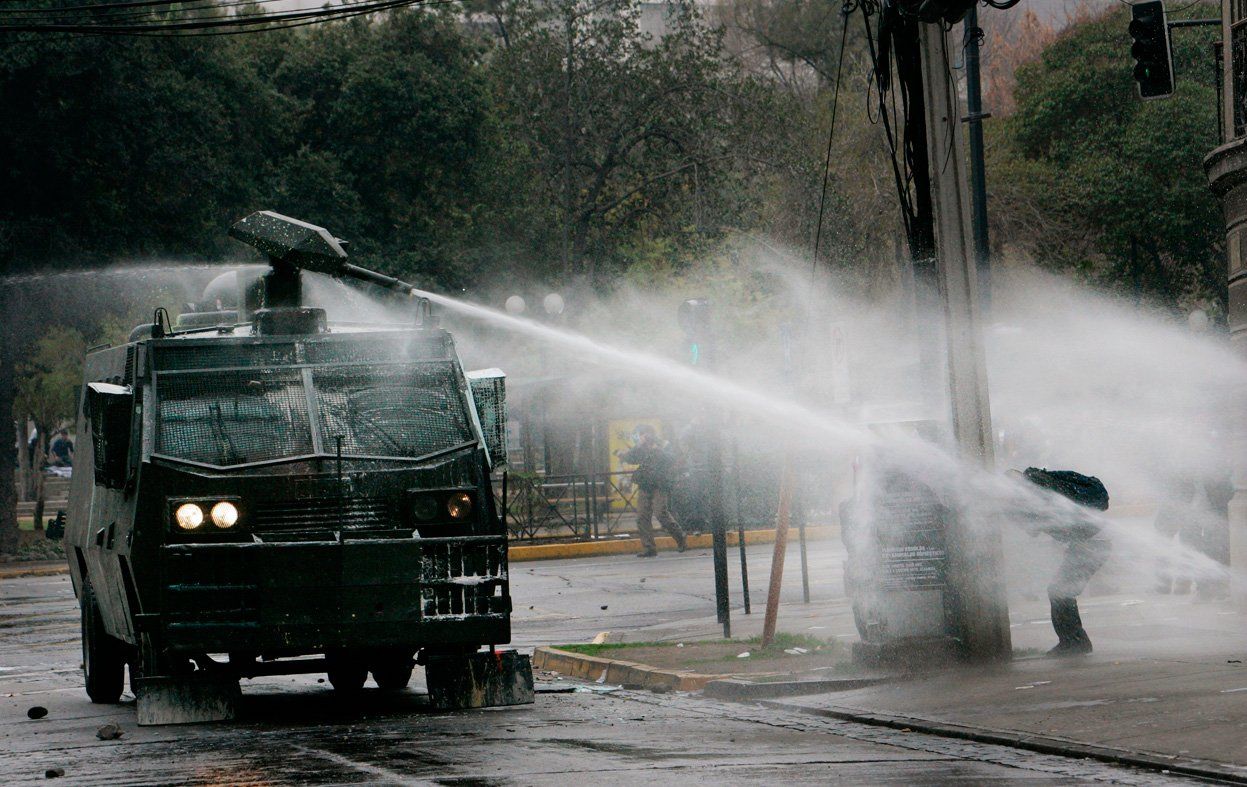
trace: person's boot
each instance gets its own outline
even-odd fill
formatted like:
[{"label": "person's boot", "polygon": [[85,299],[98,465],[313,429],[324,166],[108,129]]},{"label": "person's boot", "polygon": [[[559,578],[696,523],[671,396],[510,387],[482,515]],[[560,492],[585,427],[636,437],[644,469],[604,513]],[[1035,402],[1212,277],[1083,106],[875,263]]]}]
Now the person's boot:
[{"label": "person's boot", "polygon": [[1079,611],[1075,599],[1062,597],[1050,597],[1051,618],[1054,630],[1059,640],[1058,645],[1048,651],[1047,655],[1053,657],[1084,655],[1092,652],[1091,642],[1082,625]]},{"label": "person's boot", "polygon": [[656,548],[652,547],[643,547],[641,551],[635,555],[639,558],[645,558],[654,557],[658,555]]}]

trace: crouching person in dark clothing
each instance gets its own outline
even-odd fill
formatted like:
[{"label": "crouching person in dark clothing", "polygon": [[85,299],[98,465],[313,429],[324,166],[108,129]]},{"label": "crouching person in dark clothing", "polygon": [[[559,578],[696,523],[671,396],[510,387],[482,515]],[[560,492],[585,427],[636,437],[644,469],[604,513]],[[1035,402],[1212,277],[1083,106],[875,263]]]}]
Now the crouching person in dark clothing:
[{"label": "crouching person in dark clothing", "polygon": [[[1034,527],[1031,535],[1043,532],[1065,546],[1065,554],[1056,576],[1048,588],[1052,623],[1059,640],[1058,644],[1048,652],[1048,656],[1068,656],[1088,654],[1093,650],[1091,641],[1083,626],[1076,599],[1083,591],[1091,578],[1107,560],[1111,550],[1111,543],[1101,532],[1101,527],[1089,518],[1080,518],[1066,524]],[[1052,471],[1029,467],[1022,475],[1030,482],[1063,496],[1083,506],[1102,511],[1108,508],[1108,492],[1098,479],[1069,471]]]},{"label": "crouching person in dark clothing", "polygon": [[684,552],[687,544],[685,534],[670,513],[669,502],[675,481],[676,459],[664,442],[659,438],[653,427],[642,423],[637,430],[639,439],[636,445],[620,458],[626,463],[640,465],[633,475],[633,481],[638,486],[637,504],[637,524],[642,547],[638,557],[652,557],[657,555],[652,519],[656,517],[661,525],[676,541],[678,551]]}]

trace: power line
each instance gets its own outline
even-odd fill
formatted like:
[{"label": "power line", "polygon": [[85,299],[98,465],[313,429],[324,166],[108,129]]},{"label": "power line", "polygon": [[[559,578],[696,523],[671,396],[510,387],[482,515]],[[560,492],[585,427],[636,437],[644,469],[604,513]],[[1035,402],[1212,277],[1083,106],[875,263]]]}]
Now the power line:
[{"label": "power line", "polygon": [[847,38],[849,19],[846,6],[841,12],[842,30],[837,66],[825,160],[813,252],[812,275],[816,274],[820,246],[831,160],[839,93],[841,84],[841,77]]},{"label": "power line", "polygon": [[[90,12],[107,10],[179,5],[188,2],[187,0],[129,0],[125,2],[91,4],[59,7],[55,6],[40,8],[34,8],[28,7],[7,9],[0,6],[0,14],[26,14],[60,16],[67,12],[92,11]],[[191,4],[197,0],[189,0]],[[269,0],[259,0],[264,3]]]},{"label": "power line", "polygon": [[0,24],[0,33],[55,33],[97,35],[149,35],[169,32],[179,34],[216,28],[246,28],[264,25],[274,29],[301,25],[285,24],[290,23],[328,21],[426,3],[429,0],[374,0],[364,3],[317,9],[250,15],[220,15],[187,21],[156,22],[137,24],[113,24],[21,23]]},{"label": "power line", "polygon": [[[183,19],[223,19],[231,15],[206,13],[232,8],[259,7],[269,3],[284,2],[284,0],[182,0],[175,10],[164,5],[150,8],[110,11],[100,21],[112,24],[128,21],[150,20],[154,23],[163,15],[181,14]],[[58,12],[47,18],[35,20],[40,22],[65,21]],[[5,19],[6,10],[0,9],[0,24],[15,23],[19,21]],[[66,14],[67,22],[81,22],[81,14]],[[166,15],[164,18],[177,18]],[[197,16],[200,11],[204,14]],[[25,22],[32,20],[19,20]]]}]

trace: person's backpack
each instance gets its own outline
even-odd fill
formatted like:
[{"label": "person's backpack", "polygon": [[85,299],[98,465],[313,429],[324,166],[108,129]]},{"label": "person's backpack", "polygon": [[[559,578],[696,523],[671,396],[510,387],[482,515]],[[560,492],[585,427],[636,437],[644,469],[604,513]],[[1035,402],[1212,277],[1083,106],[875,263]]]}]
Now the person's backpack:
[{"label": "person's backpack", "polygon": [[1099,510],[1106,510],[1109,505],[1109,495],[1105,486],[1098,478],[1066,470],[1050,470],[1031,467],[1025,470],[1024,475],[1031,482],[1063,496],[1081,505]]}]

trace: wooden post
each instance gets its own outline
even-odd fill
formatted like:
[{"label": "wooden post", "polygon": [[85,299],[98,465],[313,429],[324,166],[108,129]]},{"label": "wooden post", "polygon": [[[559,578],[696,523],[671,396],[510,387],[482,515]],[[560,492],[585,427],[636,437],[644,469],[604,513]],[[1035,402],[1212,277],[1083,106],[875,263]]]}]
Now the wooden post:
[{"label": "wooden post", "polygon": [[765,647],[771,644],[775,634],[786,551],[786,544],[791,515],[791,508],[795,485],[795,475],[791,452],[786,452],[781,479],[773,556],[761,644]]}]

